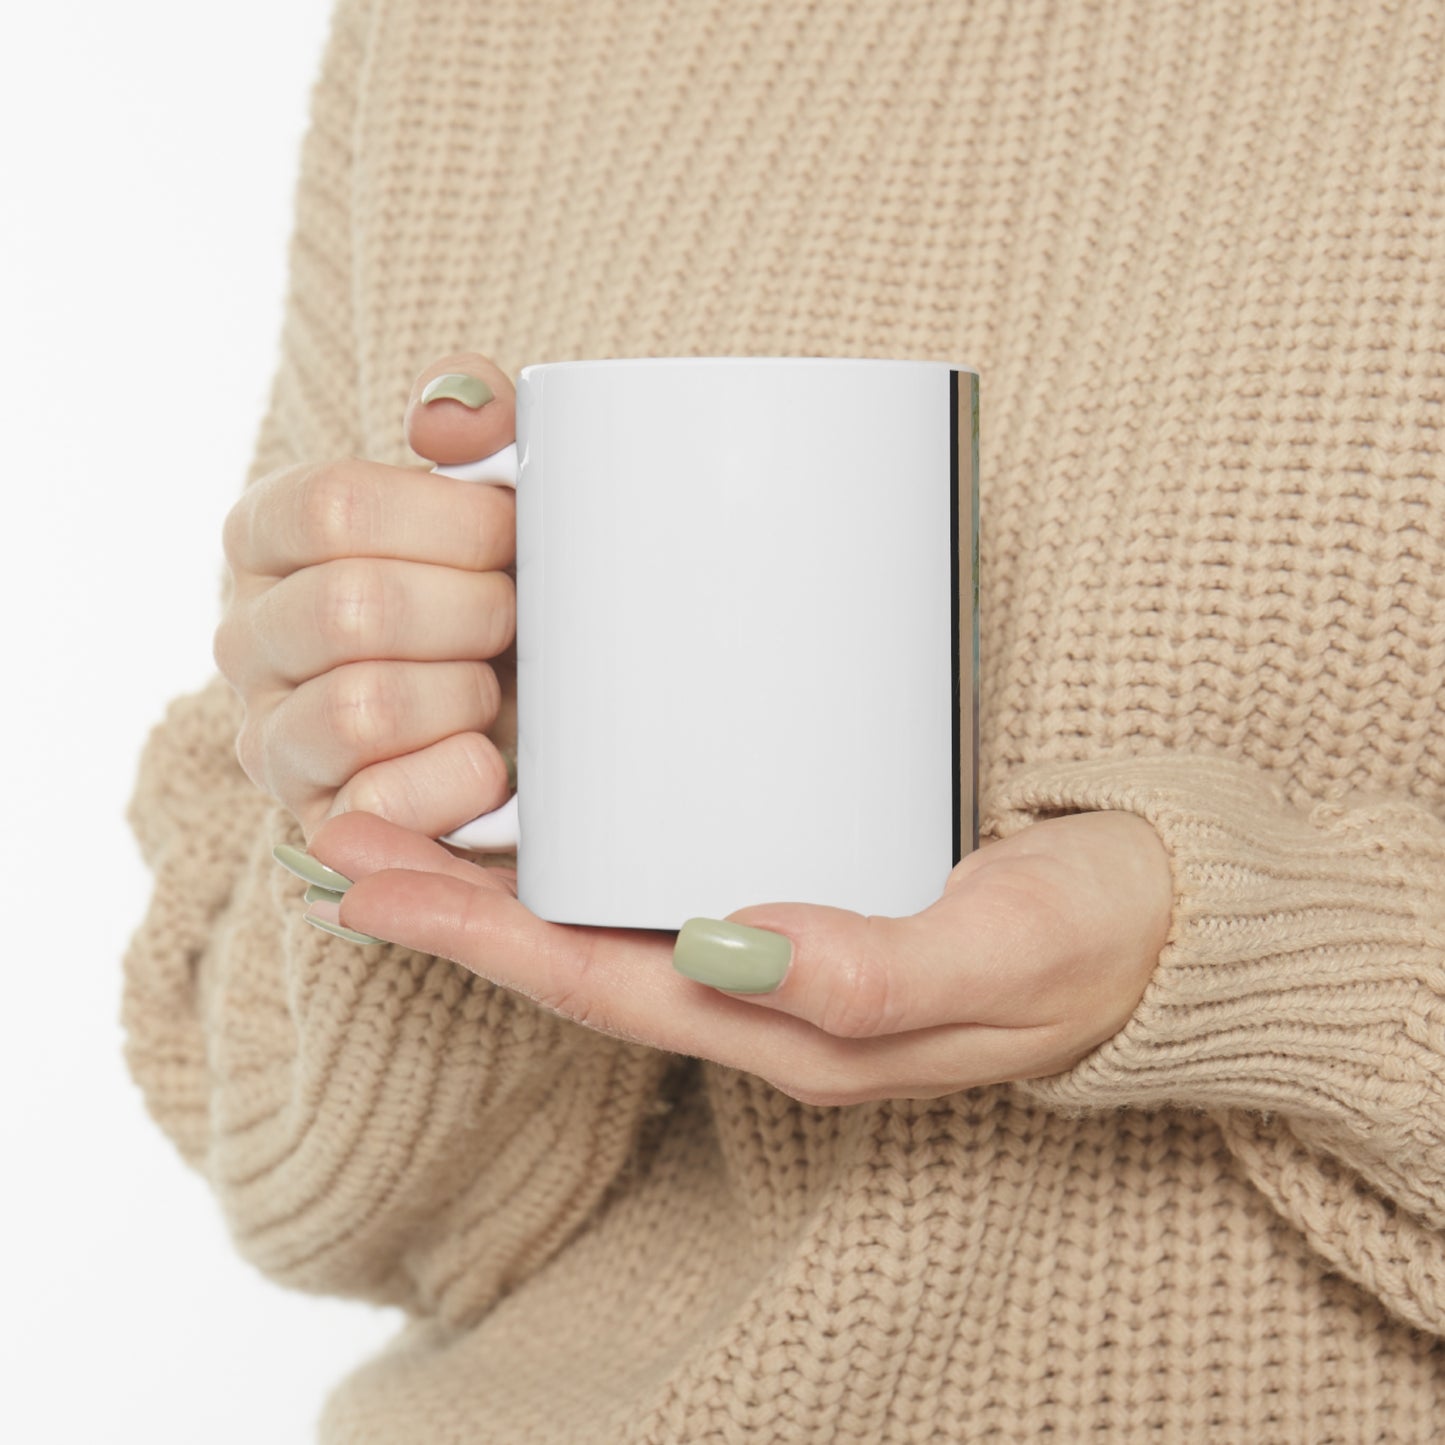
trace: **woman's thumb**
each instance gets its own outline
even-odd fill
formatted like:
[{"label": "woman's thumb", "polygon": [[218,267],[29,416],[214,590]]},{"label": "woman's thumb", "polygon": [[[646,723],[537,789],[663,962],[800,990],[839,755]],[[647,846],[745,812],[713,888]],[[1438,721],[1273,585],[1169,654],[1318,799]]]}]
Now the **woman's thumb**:
[{"label": "woman's thumb", "polygon": [[440,465],[452,465],[486,458],[515,440],[515,389],[509,378],[491,361],[475,353],[454,353],[435,362],[420,373],[414,385],[406,410],[405,427],[408,446],[418,455]]}]

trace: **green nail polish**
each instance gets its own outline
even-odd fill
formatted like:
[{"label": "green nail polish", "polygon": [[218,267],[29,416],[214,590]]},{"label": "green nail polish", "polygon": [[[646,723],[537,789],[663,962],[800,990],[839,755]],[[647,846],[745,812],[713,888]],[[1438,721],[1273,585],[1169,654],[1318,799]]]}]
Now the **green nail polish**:
[{"label": "green nail polish", "polygon": [[437,377],[427,384],[421,395],[421,403],[425,405],[440,399],[453,399],[474,410],[493,400],[494,394],[485,381],[472,375],[461,373],[448,373]]},{"label": "green nail polish", "polygon": [[703,918],[687,919],[679,933],[674,950],[674,967],[686,976],[713,987],[748,993],[770,992],[780,985],[791,963],[792,940],[777,933],[732,922]]},{"label": "green nail polish", "polygon": [[304,881],[334,891],[343,893],[352,886],[352,881],[315,860],[306,853],[289,845],[279,845],[272,849],[274,859],[290,872]]},{"label": "green nail polish", "polygon": [[307,888],[303,900],[308,904],[319,902],[326,902],[339,904],[344,895],[344,892],[333,891],[313,884]]},{"label": "green nail polish", "polygon": [[515,790],[517,782],[517,772],[515,751],[509,748],[505,748],[500,751],[507,770],[507,776],[509,789]]},{"label": "green nail polish", "polygon": [[314,917],[303,913],[304,921],[321,930],[348,941],[360,944],[369,944],[380,943],[385,941]]}]

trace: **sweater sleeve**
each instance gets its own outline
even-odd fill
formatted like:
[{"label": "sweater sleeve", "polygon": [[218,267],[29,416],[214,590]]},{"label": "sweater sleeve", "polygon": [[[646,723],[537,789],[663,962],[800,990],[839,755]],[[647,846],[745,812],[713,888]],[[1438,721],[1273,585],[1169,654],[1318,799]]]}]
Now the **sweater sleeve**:
[{"label": "sweater sleeve", "polygon": [[1043,765],[1018,775],[993,800],[990,831],[1004,837],[1043,817],[1105,808],[1136,813],[1154,825],[1170,856],[1175,893],[1171,933],[1144,997],[1123,1029],[1062,1075],[1020,1083],[1020,1091],[1066,1113],[1118,1107],[1174,1106],[1208,1111],[1254,1184],[1325,1260],[1418,1329],[1445,1334],[1445,879],[1445,822],[1427,804],[1407,798],[1363,798],[1295,807],[1272,778],[1246,764],[1218,758],[1170,756]]},{"label": "sweater sleeve", "polygon": [[[299,1289],[368,1299],[460,1324],[474,1318],[559,1249],[635,1161],[649,1123],[666,1110],[659,1087],[672,1056],[579,1028],[449,962],[391,946],[362,949],[303,925],[301,885],[271,859],[275,843],[305,844],[297,823],[251,784],[235,758],[241,704],[221,677],[173,702],[145,744],[127,815],[154,881],[148,909],[125,954],[122,1012],[126,1061],[153,1118],[214,1190],[240,1253],[277,1281]],[[343,0],[334,21],[303,152],[281,360],[251,472],[357,450],[357,354],[351,312],[349,181],[355,95],[364,60],[366,4]]]}]

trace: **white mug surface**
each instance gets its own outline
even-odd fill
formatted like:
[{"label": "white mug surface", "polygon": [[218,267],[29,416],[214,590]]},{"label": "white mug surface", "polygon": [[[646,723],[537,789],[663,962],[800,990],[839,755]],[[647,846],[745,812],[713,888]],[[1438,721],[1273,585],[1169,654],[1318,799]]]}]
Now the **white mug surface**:
[{"label": "white mug surface", "polygon": [[648,358],[550,363],[524,368],[518,379],[516,452],[445,472],[517,485],[517,794],[505,808],[446,837],[472,848],[518,847],[518,897],[536,915],[555,922],[676,930],[691,916],[722,917],[741,906],[774,901],[814,903],[900,917],[936,901],[952,865],[977,845],[977,370],[938,362],[799,358]]}]

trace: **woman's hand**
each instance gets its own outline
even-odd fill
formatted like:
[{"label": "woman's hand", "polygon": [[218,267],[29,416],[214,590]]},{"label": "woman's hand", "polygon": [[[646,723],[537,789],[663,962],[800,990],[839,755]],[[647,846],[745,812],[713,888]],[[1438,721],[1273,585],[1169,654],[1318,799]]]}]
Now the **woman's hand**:
[{"label": "woman's hand", "polygon": [[[842,1105],[882,1098],[932,1098],[965,1088],[1062,1072],[1120,1029],[1141,998],[1169,931],[1173,888],[1167,856],[1152,826],[1132,814],[1101,811],[1045,821],[970,855],[952,870],[940,899],[913,917],[867,916],[823,905],[766,904],[735,911],[726,923],[691,919],[679,933],[552,924],[536,918],[516,897],[515,871],[472,866],[429,839],[358,812],[326,823],[312,841],[311,854],[353,884],[338,901],[312,904],[312,917],[460,963],[558,1013],[601,1032],[750,1071],[805,1104]],[[699,976],[750,987],[767,986],[769,963],[787,966],[772,991],[725,992],[696,981]],[[750,960],[747,944],[764,944]]]},{"label": "woman's hand", "polygon": [[[214,660],[246,706],[236,752],[249,778],[296,816],[308,838],[330,814],[360,808],[434,837],[504,803],[510,791],[507,750],[515,745],[515,506],[512,490],[349,457],[272,472],[248,489],[226,519],[223,543],[235,586],[215,637]],[[440,361],[418,377],[406,416],[411,449],[436,462],[466,461],[489,455],[514,439],[515,391],[503,372],[480,357],[459,354]],[[441,396],[422,399],[435,378],[460,374],[473,385],[440,385]]]}]

